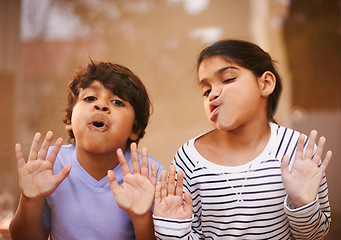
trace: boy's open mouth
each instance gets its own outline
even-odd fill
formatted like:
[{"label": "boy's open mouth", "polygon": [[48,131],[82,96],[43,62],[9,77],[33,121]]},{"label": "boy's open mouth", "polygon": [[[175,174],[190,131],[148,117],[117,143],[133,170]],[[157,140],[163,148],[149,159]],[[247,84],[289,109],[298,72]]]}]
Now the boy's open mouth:
[{"label": "boy's open mouth", "polygon": [[95,121],[91,121],[89,124],[89,127],[94,130],[105,131],[107,128],[107,124],[103,121],[97,120],[93,120]]},{"label": "boy's open mouth", "polygon": [[95,121],[96,122],[92,122],[92,125],[99,128],[104,126],[104,123],[103,122]]}]

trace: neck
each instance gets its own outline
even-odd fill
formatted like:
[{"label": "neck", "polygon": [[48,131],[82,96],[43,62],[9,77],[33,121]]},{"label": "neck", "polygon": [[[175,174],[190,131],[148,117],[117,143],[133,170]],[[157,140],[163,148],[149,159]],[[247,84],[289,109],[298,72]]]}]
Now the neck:
[{"label": "neck", "polygon": [[107,171],[113,169],[117,166],[119,162],[116,154],[116,150],[111,151],[113,152],[105,153],[94,153],[88,152],[82,149],[77,148],[77,144],[76,146],[77,152],[77,157],[78,161],[85,170],[93,177],[97,180],[100,180],[107,175]]},{"label": "neck", "polygon": [[271,131],[269,126],[267,122],[262,124],[255,124],[254,126],[250,125],[236,129],[230,132],[216,131],[216,134],[219,139],[219,141],[232,149],[239,151],[243,149],[247,149],[251,150],[259,147],[260,143],[265,141],[266,142],[268,141]]},{"label": "neck", "polygon": [[247,163],[259,156],[266,146],[269,140],[271,132],[269,125],[265,122],[262,124],[258,124],[241,127],[232,131],[221,131],[216,129],[198,139],[195,144],[198,151],[203,157],[210,161],[220,165],[231,166],[239,166]]}]

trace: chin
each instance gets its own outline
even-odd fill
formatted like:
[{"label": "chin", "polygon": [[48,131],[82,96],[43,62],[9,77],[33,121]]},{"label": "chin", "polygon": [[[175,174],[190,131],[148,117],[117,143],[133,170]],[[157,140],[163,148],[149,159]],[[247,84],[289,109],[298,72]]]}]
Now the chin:
[{"label": "chin", "polygon": [[239,126],[237,124],[222,122],[218,122],[220,123],[215,122],[214,124],[213,122],[213,126],[219,131],[226,132],[232,132],[236,130]]}]

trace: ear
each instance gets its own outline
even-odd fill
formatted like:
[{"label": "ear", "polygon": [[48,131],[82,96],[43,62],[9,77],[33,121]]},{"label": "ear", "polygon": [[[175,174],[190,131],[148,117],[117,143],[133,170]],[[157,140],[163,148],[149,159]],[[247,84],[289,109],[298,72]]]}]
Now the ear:
[{"label": "ear", "polygon": [[261,91],[261,95],[264,97],[268,97],[274,90],[276,85],[276,78],[274,74],[270,71],[267,71],[263,73],[263,74],[259,79],[259,86]]},{"label": "ear", "polygon": [[70,124],[66,124],[65,128],[67,131],[71,131],[72,129],[72,125]]},{"label": "ear", "polygon": [[[133,141],[136,141],[139,137],[141,131],[138,127],[138,123],[136,119],[135,118],[133,125],[131,134],[129,135],[129,139]],[[138,130],[133,130],[136,129]]]},{"label": "ear", "polygon": [[129,139],[133,140],[131,141],[136,141],[138,139],[139,135],[139,131],[136,133],[132,132],[129,137]]}]

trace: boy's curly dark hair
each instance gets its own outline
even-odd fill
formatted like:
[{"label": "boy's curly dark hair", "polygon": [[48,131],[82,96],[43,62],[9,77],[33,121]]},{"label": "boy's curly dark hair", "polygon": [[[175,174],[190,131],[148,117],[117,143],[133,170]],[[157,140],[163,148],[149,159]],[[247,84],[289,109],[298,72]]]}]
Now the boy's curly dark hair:
[{"label": "boy's curly dark hair", "polygon": [[[71,124],[71,119],[73,108],[77,102],[80,90],[89,87],[93,81],[100,81],[104,87],[113,91],[113,93],[124,100],[129,102],[133,106],[135,113],[135,120],[133,126],[133,132],[138,134],[138,139],[134,141],[128,138],[126,148],[130,150],[130,144],[134,142],[138,143],[141,138],[145,135],[145,130],[148,124],[152,105],[146,89],[140,79],[130,70],[128,68],[121,65],[108,62],[94,62],[90,57],[90,63],[86,66],[79,69],[74,73],[68,87],[68,92],[66,112],[62,121],[66,124]],[[75,137],[73,131],[69,130],[69,142],[75,142]]]}]

